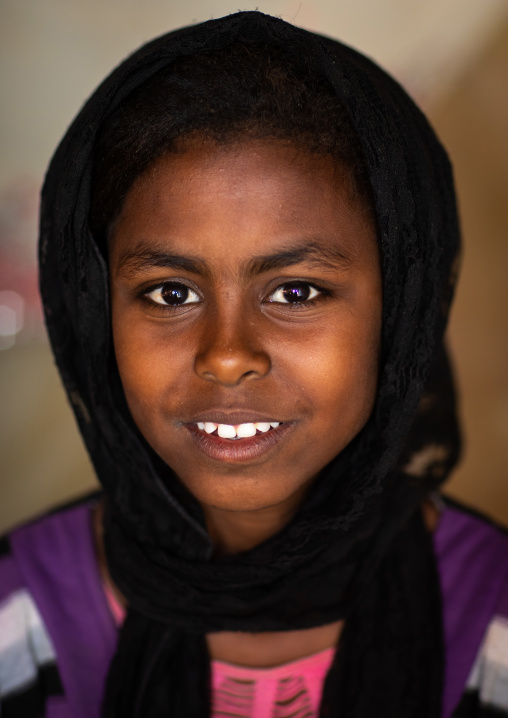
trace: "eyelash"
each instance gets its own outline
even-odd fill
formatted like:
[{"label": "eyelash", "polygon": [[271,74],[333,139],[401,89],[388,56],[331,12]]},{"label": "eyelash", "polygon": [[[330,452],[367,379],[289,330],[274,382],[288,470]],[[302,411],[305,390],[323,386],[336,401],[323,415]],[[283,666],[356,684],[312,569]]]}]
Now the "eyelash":
[{"label": "eyelash", "polygon": [[[329,291],[310,282],[301,280],[292,280],[278,285],[270,295],[272,297],[278,293],[283,291],[289,287],[304,287],[310,289],[310,297],[301,301],[293,302],[286,302],[270,299],[267,301],[271,304],[280,305],[296,310],[304,308],[304,306],[311,306],[332,295]],[[161,293],[164,287],[171,287],[175,290],[184,289],[199,298],[198,294],[188,286],[180,282],[167,281],[145,290],[140,294],[140,298],[153,309],[154,308],[164,312],[177,310],[181,307],[193,305],[199,303],[196,300],[188,301],[188,297],[180,304],[171,305],[162,301],[158,301],[150,296],[158,292],[159,297],[162,299]]]}]

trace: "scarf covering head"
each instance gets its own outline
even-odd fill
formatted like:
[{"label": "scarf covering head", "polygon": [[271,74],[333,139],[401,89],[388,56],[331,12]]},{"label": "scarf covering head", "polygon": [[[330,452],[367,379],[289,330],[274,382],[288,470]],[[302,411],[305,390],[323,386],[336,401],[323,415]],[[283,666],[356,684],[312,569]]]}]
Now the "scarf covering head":
[{"label": "scarf covering head", "polygon": [[[458,458],[459,442],[453,386],[442,338],[454,287],[459,240],[452,176],[447,156],[423,116],[399,85],[369,60],[347,47],[257,12],[243,12],[169,33],[140,48],[109,76],[82,109],[56,151],[43,188],[40,244],[41,290],[54,354],[83,437],[107,497],[105,544],[110,572],[130,605],[105,690],[104,717],[203,718],[209,714],[209,663],[204,634],[229,629],[253,632],[309,628],[345,618],[339,649],[325,682],[320,716],[357,718],[375,715],[437,718],[442,710],[443,646],[439,585],[431,539],[421,520],[420,502],[444,480]],[[305,57],[327,79],[346,108],[359,138],[372,190],[382,261],[383,285],[383,344],[377,400],[370,420],[353,441],[321,473],[303,507],[281,533],[241,555],[216,558],[199,509],[142,438],[127,409],[115,363],[110,326],[107,263],[89,228],[93,147],[107,118],[132,91],[178,58],[226,47],[234,42],[284,47],[288,53]]]}]

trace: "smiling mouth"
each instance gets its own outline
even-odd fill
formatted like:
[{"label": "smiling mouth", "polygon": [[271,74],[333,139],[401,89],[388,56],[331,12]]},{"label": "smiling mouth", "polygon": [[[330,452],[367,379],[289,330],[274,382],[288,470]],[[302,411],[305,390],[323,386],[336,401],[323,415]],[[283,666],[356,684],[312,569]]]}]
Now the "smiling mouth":
[{"label": "smiling mouth", "polygon": [[294,421],[287,422],[267,421],[259,422],[244,422],[236,424],[229,424],[207,421],[199,421],[185,424],[192,438],[198,448],[211,459],[225,463],[240,464],[256,460],[270,453],[280,442],[284,441],[287,434],[292,433],[295,423]]},{"label": "smiling mouth", "polygon": [[249,438],[269,432],[278,427],[282,422],[248,422],[234,425],[210,422],[197,422],[196,425],[199,431],[205,432],[206,434],[217,436],[223,439],[236,440]]}]

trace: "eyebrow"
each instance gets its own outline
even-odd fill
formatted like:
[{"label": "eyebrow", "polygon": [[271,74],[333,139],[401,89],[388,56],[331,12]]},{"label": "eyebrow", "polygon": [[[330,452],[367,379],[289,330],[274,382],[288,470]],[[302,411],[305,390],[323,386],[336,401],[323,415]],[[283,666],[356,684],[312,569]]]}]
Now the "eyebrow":
[{"label": "eyebrow", "polygon": [[306,241],[297,245],[273,254],[254,258],[247,265],[247,275],[255,275],[283,268],[304,262],[314,268],[343,269],[350,269],[353,263],[352,258],[336,247],[326,247],[314,241]]},{"label": "eyebrow", "polygon": [[[255,257],[246,263],[243,269],[244,276],[254,276],[305,262],[313,268],[336,269],[349,270],[354,262],[354,258],[346,254],[337,247],[325,247],[315,241],[305,241],[269,255]],[[204,260],[194,257],[181,255],[151,247],[144,243],[140,243],[136,248],[126,251],[120,256],[118,264],[118,272],[126,276],[131,276],[139,272],[148,271],[156,267],[180,270],[203,276],[211,275],[209,266]]]},{"label": "eyebrow", "polygon": [[181,269],[188,272],[201,275],[205,275],[209,273],[208,267],[206,263],[198,259],[151,248],[144,244],[141,244],[132,250],[127,250],[120,255],[118,266],[118,272],[128,277],[140,272],[147,271],[156,267],[175,269]]}]

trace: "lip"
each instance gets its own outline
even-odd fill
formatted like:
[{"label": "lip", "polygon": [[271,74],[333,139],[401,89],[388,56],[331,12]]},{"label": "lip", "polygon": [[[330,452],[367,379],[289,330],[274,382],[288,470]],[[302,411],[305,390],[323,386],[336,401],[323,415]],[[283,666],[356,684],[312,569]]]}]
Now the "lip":
[{"label": "lip", "polygon": [[[232,439],[224,439],[214,434],[209,434],[197,428],[197,421],[212,421],[216,423],[222,423],[235,425],[249,422],[258,423],[262,421],[270,421],[266,417],[253,419],[254,414],[237,414],[233,420],[231,413],[226,420],[224,415],[213,413],[199,419],[195,422],[185,424],[196,446],[206,455],[213,460],[230,463],[244,463],[260,457],[269,452],[288,436],[296,422],[280,423],[278,427],[273,428],[266,432],[252,437]],[[239,416],[248,418],[239,421]],[[215,419],[221,415],[221,422]],[[217,417],[211,420],[211,416]]]}]

